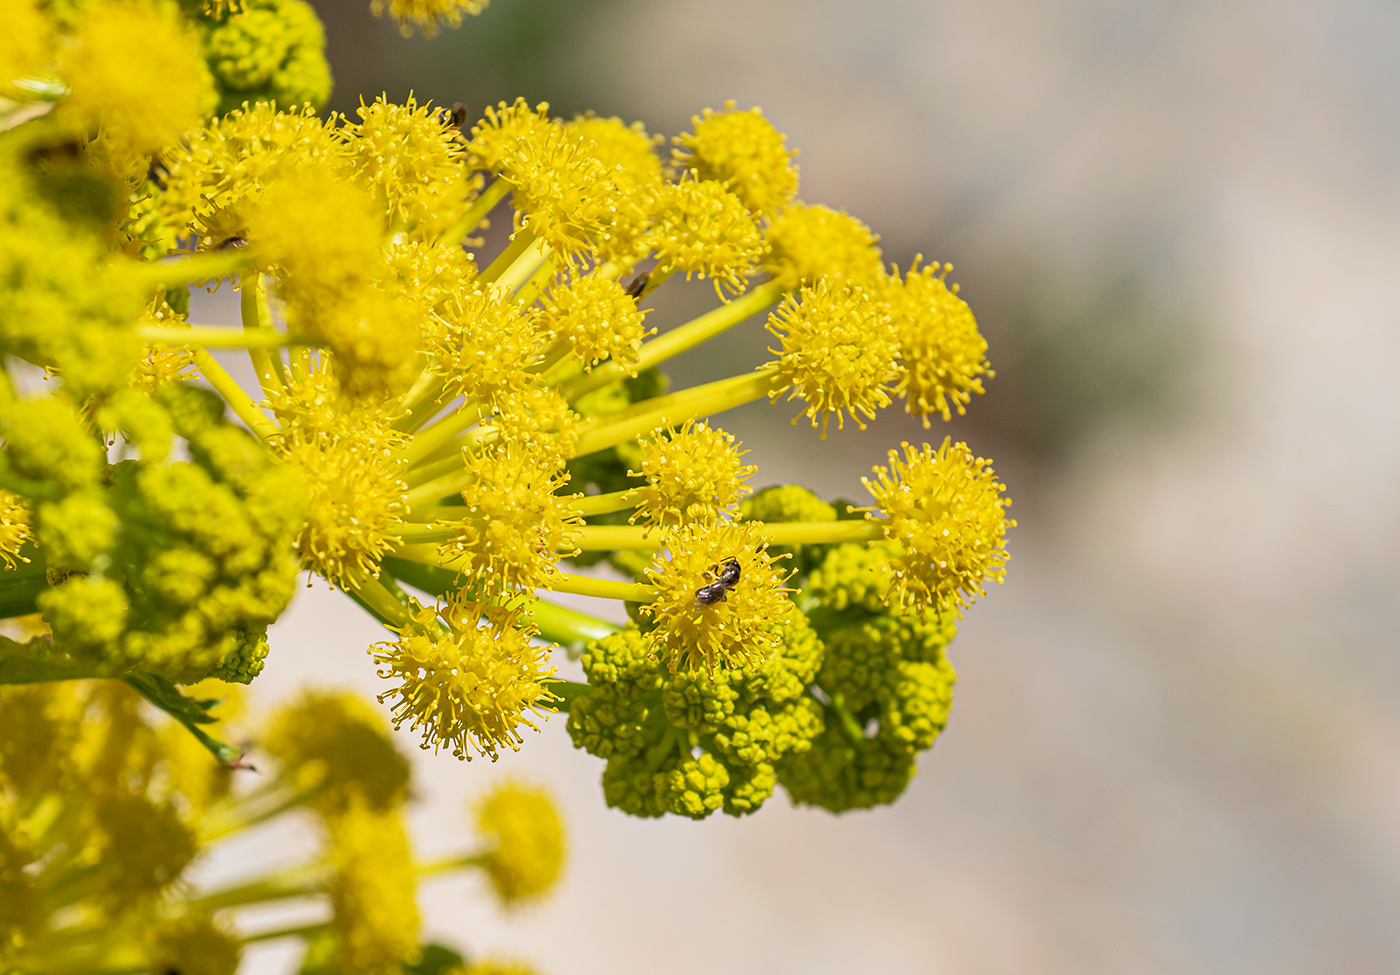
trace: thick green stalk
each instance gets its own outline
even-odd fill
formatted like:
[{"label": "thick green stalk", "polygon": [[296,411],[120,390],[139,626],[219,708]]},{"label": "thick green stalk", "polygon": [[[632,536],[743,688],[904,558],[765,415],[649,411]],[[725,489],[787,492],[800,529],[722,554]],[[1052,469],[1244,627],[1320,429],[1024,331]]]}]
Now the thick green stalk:
[{"label": "thick green stalk", "polygon": [[208,348],[241,348],[253,351],[308,343],[292,338],[288,333],[272,330],[251,332],[226,326],[194,325],[189,327],[138,326],[137,334],[143,341],[174,346],[202,346]]},{"label": "thick green stalk", "polygon": [[642,401],[623,410],[588,419],[579,425],[576,455],[581,456],[634,439],[661,427],[677,427],[686,421],[721,412],[762,398],[774,390],[778,381],[775,368],[765,368],[754,372],[690,388],[679,392]]},{"label": "thick green stalk", "polygon": [[219,363],[203,347],[196,347],[194,351],[195,364],[201,374],[222,397],[238,417],[256,434],[265,440],[279,434],[279,428],[252,400],[248,395]]},{"label": "thick green stalk", "polygon": [[[240,312],[245,334],[248,338],[278,336],[266,300],[266,295],[261,274],[255,270],[242,274],[240,289]],[[281,390],[285,385],[285,375],[280,355],[274,356],[265,348],[249,346],[248,353],[253,368],[265,393]]]},{"label": "thick green stalk", "polygon": [[511,184],[503,178],[498,177],[486,186],[461,217],[450,226],[439,239],[436,246],[444,248],[460,244],[485,218],[498,202],[506,196],[512,188]]}]

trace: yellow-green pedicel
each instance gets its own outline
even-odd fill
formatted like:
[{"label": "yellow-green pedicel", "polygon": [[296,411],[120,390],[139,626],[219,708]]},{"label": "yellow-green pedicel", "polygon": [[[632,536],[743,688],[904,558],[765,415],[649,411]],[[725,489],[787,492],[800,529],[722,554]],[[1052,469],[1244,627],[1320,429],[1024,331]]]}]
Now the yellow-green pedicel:
[{"label": "yellow-green pedicel", "polygon": [[[1004,573],[1008,502],[989,462],[950,438],[906,445],[867,479],[870,507],[826,501],[794,484],[754,492],[760,462],[719,425],[725,411],[765,399],[823,436],[832,421],[863,426],[896,401],[926,426],[964,412],[992,375],[975,318],[940,262],[887,268],[873,231],[848,213],[801,199],[794,149],[760,109],[704,110],[668,152],[641,124],[587,114],[564,120],[522,100],[488,108],[474,125],[434,105],[371,99],[349,117],[318,114],[330,88],[320,25],[304,0],[17,0],[0,47],[0,427],[0,609],[7,618],[43,614],[36,640],[0,642],[0,684],[95,677],[123,680],[231,763],[238,751],[201,732],[210,704],[178,687],[208,676],[250,681],[265,664],[267,627],[284,612],[300,569],[341,590],[391,632],[371,649],[394,718],[430,749],[495,758],[560,709],[577,744],[605,760],[605,799],[637,815],[751,813],[781,784],[795,800],[839,810],[894,800],[947,720],[954,674],[944,654],[957,617]],[[384,817],[398,766],[385,759],[374,787],[337,797],[320,780],[346,765],[338,745],[311,725],[270,739],[346,859],[331,896],[346,917],[363,908],[378,867],[360,872],[361,854],[399,850],[400,834]],[[699,387],[671,389],[666,362],[737,327],[767,328],[771,352]],[[413,918],[404,913],[358,948],[358,934],[339,932],[342,970],[380,970],[408,949]],[[373,9],[428,34],[484,7],[468,0],[382,0]],[[690,321],[669,320],[650,297],[681,276],[714,289],[712,308]],[[236,290],[241,328],[190,321],[190,286]],[[315,700],[305,705],[350,742],[364,736],[364,716]],[[625,629],[555,601],[558,593],[613,601]],[[558,680],[554,644],[583,657],[587,683]],[[195,923],[170,933],[169,950],[219,934]],[[528,868],[492,860],[517,893],[532,889]],[[487,249],[486,227],[508,230]]]}]

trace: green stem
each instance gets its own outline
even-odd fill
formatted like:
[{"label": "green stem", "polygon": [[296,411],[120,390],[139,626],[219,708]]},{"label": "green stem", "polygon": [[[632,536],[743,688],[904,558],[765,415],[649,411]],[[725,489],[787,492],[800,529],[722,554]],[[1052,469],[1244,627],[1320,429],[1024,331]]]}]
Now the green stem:
[{"label": "green stem", "polygon": [[515,264],[535,241],[534,235],[526,228],[517,232],[507,245],[485,270],[475,279],[482,284],[494,282],[509,268]]},{"label": "green stem", "polygon": [[533,607],[534,620],[542,638],[559,645],[570,651],[581,650],[585,644],[607,636],[620,630],[618,625],[571,608],[540,599]]},{"label": "green stem", "polygon": [[306,938],[329,931],[332,927],[329,921],[303,925],[296,925],[280,928],[271,929],[267,931],[254,933],[243,937],[244,944],[287,937],[297,937]]},{"label": "green stem", "polygon": [[425,368],[413,385],[403,396],[398,405],[399,410],[408,411],[393,423],[393,428],[403,432],[415,432],[434,417],[444,407],[439,398],[445,387],[445,379],[430,372]]},{"label": "green stem", "polygon": [[573,506],[583,517],[619,512],[635,507],[634,492],[631,488],[625,490],[589,496],[577,496],[570,501]]},{"label": "green stem", "polygon": [[278,427],[253,401],[248,395],[220,364],[202,346],[194,349],[194,362],[201,374],[223,398],[234,412],[255,434],[265,440],[279,434]]},{"label": "green stem", "polygon": [[843,732],[854,745],[861,746],[865,744],[866,740],[864,732],[849,709],[845,706],[844,695],[837,693],[830,696],[831,702],[830,707],[837,715],[839,724]]},{"label": "green stem", "polygon": [[463,215],[447,229],[437,243],[438,248],[444,248],[460,244],[481,222],[502,198],[509,193],[512,187],[508,181],[498,177],[485,187]]},{"label": "green stem", "polygon": [[407,626],[412,619],[408,609],[382,581],[370,578],[358,586],[345,591],[368,609],[388,627],[396,630]]},{"label": "green stem", "polygon": [[599,579],[582,575],[560,572],[561,578],[553,583],[550,588],[555,592],[622,600],[632,602],[653,602],[657,597],[657,590],[653,586],[611,580]]},{"label": "green stem", "polygon": [[447,416],[415,435],[411,444],[403,451],[402,456],[410,467],[432,457],[441,448],[445,447],[456,437],[479,421],[481,413],[480,407],[464,407]]},{"label": "green stem", "polygon": [[457,469],[412,488],[406,493],[405,497],[410,507],[434,501],[458,494],[472,482],[473,476],[463,467]]},{"label": "green stem", "polygon": [[225,326],[194,325],[189,327],[138,326],[137,335],[145,342],[176,346],[202,346],[208,348],[244,348],[251,352],[284,346],[309,344],[286,333],[273,330],[256,332],[242,331]]},{"label": "green stem", "polygon": [[631,440],[664,426],[677,427],[688,420],[721,412],[762,398],[773,391],[778,381],[776,369],[772,367],[691,388],[679,392],[642,401],[620,411],[588,419],[578,426],[579,435],[576,447],[576,456],[581,456]]},{"label": "green stem", "polygon": [[601,364],[591,372],[579,376],[562,385],[562,393],[571,404],[584,395],[608,384],[656,365],[704,342],[780,301],[784,290],[775,282],[769,282],[728,304],[721,306],[642,345],[636,362],[625,367],[614,361]]},{"label": "green stem", "polygon": [[195,911],[212,911],[268,901],[312,895],[322,892],[324,888],[326,869],[321,863],[309,863],[281,870],[251,882],[211,892],[188,901],[188,907]]},{"label": "green stem", "polygon": [[[245,334],[248,338],[282,337],[278,336],[268,308],[261,274],[255,271],[242,274],[240,286],[240,312]],[[275,357],[266,349],[248,346],[248,355],[265,394],[285,388],[285,379],[280,354]]]}]

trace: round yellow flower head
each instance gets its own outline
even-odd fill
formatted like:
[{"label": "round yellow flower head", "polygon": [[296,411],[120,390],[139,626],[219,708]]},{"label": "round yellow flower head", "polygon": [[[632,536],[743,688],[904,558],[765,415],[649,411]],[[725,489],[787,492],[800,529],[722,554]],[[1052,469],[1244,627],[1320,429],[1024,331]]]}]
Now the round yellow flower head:
[{"label": "round yellow flower head", "polygon": [[336,935],[336,970],[347,975],[381,975],[402,970],[403,964],[417,958],[420,919],[416,903],[416,878],[411,848],[398,810],[378,811],[361,802],[353,802],[347,809],[325,819],[331,845],[329,859],[335,873],[327,885],[333,910],[331,926]]},{"label": "round yellow flower head", "polygon": [[506,393],[535,384],[535,378],[528,370],[539,360],[545,342],[533,323],[508,296],[488,287],[451,300],[447,314],[428,338],[429,350],[434,358],[433,371],[444,379],[449,396],[490,404]]},{"label": "round yellow flower head", "polygon": [[770,317],[766,328],[782,340],[782,349],[769,349],[781,357],[768,365],[776,366],[782,385],[770,395],[771,400],[788,391],[790,400],[799,398],[808,405],[805,414],[816,428],[819,413],[823,440],[831,413],[838,417],[838,428],[843,428],[846,411],[862,430],[866,426],[861,417],[873,418],[876,410],[890,404],[889,392],[899,375],[895,366],[898,347],[888,307],[860,285],[830,285],[824,278],[814,287],[804,287],[796,300],[790,294]]},{"label": "round yellow flower head", "polygon": [[[478,272],[472,256],[460,247],[440,247],[420,240],[396,239],[386,247],[386,257],[393,276],[393,288],[415,307],[420,317],[434,316],[438,319],[449,314],[454,302],[466,300],[474,290],[473,284]],[[429,334],[441,326],[435,322],[423,330]]]},{"label": "round yellow flower head", "polygon": [[375,810],[388,810],[403,804],[407,799],[410,775],[408,762],[395,747],[384,719],[378,711],[355,694],[311,690],[283,706],[273,716],[264,735],[263,747],[283,764],[283,775],[298,791],[311,795],[313,805],[327,815],[348,809],[353,803],[362,803]]},{"label": "round yellow flower head", "polygon": [[465,453],[466,467],[475,479],[460,494],[469,512],[458,528],[456,540],[443,546],[444,553],[461,559],[456,565],[471,579],[474,590],[483,595],[552,587],[559,577],[558,562],[561,555],[574,554],[574,541],[583,520],[565,496],[555,493],[567,482],[568,473],[512,442],[497,449]]},{"label": "round yellow flower head", "polygon": [[0,92],[6,91],[12,80],[41,72],[47,67],[52,50],[52,27],[48,19],[41,13],[35,0],[13,0],[7,4],[5,30],[0,33]]},{"label": "round yellow flower head", "polygon": [[234,975],[241,958],[242,942],[229,933],[207,913],[164,920],[151,933],[151,970],[155,972],[177,972],[181,975]]},{"label": "round yellow flower head", "polygon": [[533,645],[534,628],[523,619],[518,608],[507,609],[458,597],[438,609],[418,607],[395,641],[377,644],[371,649],[380,676],[400,681],[379,700],[394,699],[392,709],[396,728],[407,722],[411,730],[422,728],[422,749],[448,747],[457,758],[470,760],[472,751],[496,759],[502,745],[517,751],[522,740],[521,726],[539,730],[529,715],[544,716],[556,698],[548,689],[556,670],[548,664],[548,648]]},{"label": "round yellow flower head", "polygon": [[[704,669],[712,674],[716,665],[732,668],[758,664],[766,658],[778,639],[778,624],[791,605],[782,583],[786,577],[775,565],[762,536],[763,523],[718,521],[686,524],[666,536],[662,549],[646,572],[658,593],[657,600],[641,607],[657,624],[647,637],[654,653],[667,662],[671,673]],[[738,577],[721,598],[713,589],[726,575],[725,564],[732,560],[739,566]]]},{"label": "round yellow flower head", "polygon": [[775,217],[764,234],[772,251],[764,261],[764,268],[788,290],[795,290],[802,285],[810,285],[823,278],[834,282],[846,280],[872,288],[880,281],[883,270],[881,253],[876,245],[879,239],[868,227],[853,217],[821,205],[807,205],[799,201],[785,208]]},{"label": "round yellow flower head", "polygon": [[747,111],[737,111],[732,100],[725,103],[723,111],[718,114],[707,108],[701,117],[691,117],[695,132],[678,136],[674,141],[680,148],[672,153],[683,169],[693,169],[701,180],[717,180],[738,196],[754,215],[770,216],[794,198],[798,184],[798,171],[791,161],[797,152],[786,150],[785,139],[756,107]]},{"label": "round yellow flower head", "polygon": [[952,265],[941,266],[936,263],[919,268],[917,258],[901,282],[898,277],[891,278],[885,290],[899,339],[903,373],[898,390],[906,396],[906,411],[922,418],[925,429],[930,426],[929,416],[936,413],[949,420],[953,409],[961,416],[973,393],[983,394],[982,376],[995,376],[986,359],[987,345],[967,304],[957,294],[957,287],[949,288],[944,280]]},{"label": "round yellow flower head", "polygon": [[527,386],[520,390],[508,393],[498,399],[496,413],[490,422],[498,432],[498,442],[515,446],[521,455],[535,458],[537,466],[543,470],[555,470],[563,467],[566,461],[574,455],[577,438],[577,416],[556,387]]},{"label": "round yellow flower head", "polygon": [[425,239],[430,239],[456,220],[469,192],[465,161],[465,144],[457,130],[445,126],[432,106],[418,106],[411,93],[403,106],[390,103],[382,96],[369,106],[362,102],[356,112],[360,121],[346,125],[341,132],[359,168],[360,178],[382,196],[392,217],[405,222]]},{"label": "round yellow flower head", "polygon": [[641,456],[640,471],[628,471],[628,477],[646,477],[648,484],[634,489],[628,500],[635,500],[637,511],[629,521],[643,520],[648,525],[671,527],[691,521],[713,521],[725,513],[733,514],[741,500],[752,491],[745,482],[758,470],[755,466],[742,464],[741,459],[748,451],[739,449],[732,434],[689,419],[678,430],[659,430],[650,438],[639,441]]},{"label": "round yellow flower head", "polygon": [[309,492],[309,508],[294,545],[303,565],[341,588],[351,588],[379,575],[379,560],[398,543],[394,528],[408,511],[406,484],[401,480],[402,463],[394,453],[407,439],[392,429],[391,418],[379,410],[349,402],[340,393],[334,378],[318,363],[308,374],[290,377],[283,389],[271,391],[269,398],[282,430],[270,440],[271,449],[300,472]]},{"label": "round yellow flower head", "polygon": [[471,168],[494,172],[502,172],[506,160],[516,144],[528,138],[539,138],[558,125],[548,118],[548,103],[541,102],[532,110],[522,97],[512,103],[500,102],[498,106],[487,108],[483,119],[471,129],[472,138],[468,145]]},{"label": "round yellow flower head", "polygon": [[504,904],[510,906],[541,897],[548,893],[558,880],[565,857],[565,841],[561,819],[554,802],[547,791],[508,781],[498,786],[475,806],[477,830],[493,842],[493,847],[481,856],[481,861],[488,873],[492,886]]},{"label": "round yellow flower head", "polygon": [[23,546],[33,537],[30,525],[30,509],[22,497],[0,488],[0,559],[8,570],[14,568],[18,561],[30,561],[20,555]]},{"label": "round yellow flower head", "polygon": [[[181,233],[194,231],[196,219],[214,220],[218,214],[240,211],[245,201],[258,199],[266,183],[277,178],[278,172],[288,166],[327,166],[346,175],[350,170],[345,146],[332,121],[322,121],[310,105],[287,111],[278,111],[272,103],[258,102],[212,120],[204,127],[186,134],[181,145],[168,148],[161,158],[168,171],[166,192],[161,195],[163,216]],[[242,228],[232,227],[230,234]]]},{"label": "round yellow flower head", "polygon": [[645,240],[656,251],[657,267],[652,273],[659,276],[683,270],[688,281],[693,275],[712,278],[718,295],[723,298],[744,291],[747,277],[755,271],[767,248],[756,224],[741,200],[717,181],[697,179],[688,173],[679,183],[666,183],[659,194],[654,225]]},{"label": "round yellow flower head", "polygon": [[557,341],[568,343],[587,371],[599,361],[611,358],[624,368],[635,364],[643,338],[649,334],[643,323],[645,312],[637,307],[637,303],[615,279],[599,274],[579,275],[553,288],[533,321],[537,329],[550,335]]},{"label": "round yellow flower head", "polygon": [[966,445],[946,438],[936,450],[927,444],[917,449],[904,442],[905,458],[901,460],[896,451],[889,451],[889,467],[875,466],[876,480],[862,479],[880,511],[866,516],[883,524],[886,537],[900,541],[903,550],[891,561],[892,591],[901,605],[941,615],[951,609],[958,612],[984,593],[983,581],[1003,581],[1007,556],[1004,546],[1005,531],[1016,524],[1004,514],[1011,503],[986,460],[975,456]]},{"label": "round yellow flower head", "polygon": [[135,793],[113,792],[101,797],[95,805],[96,825],[100,835],[103,891],[104,899],[115,908],[125,908],[131,900],[156,894],[175,881],[197,853],[196,838],[169,802],[156,802]]},{"label": "round yellow flower head", "polygon": [[593,141],[583,140],[560,124],[527,132],[516,143],[508,147],[501,162],[501,172],[513,185],[512,201],[517,229],[526,228],[539,240],[548,245],[572,263],[579,263],[587,252],[604,251],[610,254],[626,251],[644,227],[648,216],[637,194],[626,191],[618,178],[624,171],[610,171],[595,154]]},{"label": "round yellow flower head", "polygon": [[647,134],[642,123],[636,122],[629,126],[616,117],[602,118],[587,113],[564,124],[565,131],[581,142],[591,145],[590,152],[603,166],[617,184],[624,190],[654,189],[660,186],[664,179],[661,161],[655,151],[657,140]]},{"label": "round yellow flower head", "polygon": [[194,34],[175,13],[162,6],[137,0],[110,0],[96,5],[79,20],[73,45],[64,58],[61,72],[72,92],[61,108],[80,125],[97,127],[120,148],[134,154],[150,154],[175,143],[184,131],[198,126],[214,103],[212,80]]},{"label": "round yellow flower head", "polygon": [[415,25],[430,37],[436,34],[443,23],[455,28],[461,24],[463,15],[478,16],[488,5],[490,0],[372,0],[371,11],[376,16],[383,16],[386,11],[398,22],[401,34],[406,37],[412,36]]}]

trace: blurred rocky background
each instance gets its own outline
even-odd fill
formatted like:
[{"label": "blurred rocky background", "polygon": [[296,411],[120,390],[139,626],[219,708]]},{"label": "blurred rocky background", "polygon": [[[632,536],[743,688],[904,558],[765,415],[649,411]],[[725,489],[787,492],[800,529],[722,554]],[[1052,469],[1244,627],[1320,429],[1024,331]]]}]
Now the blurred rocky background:
[{"label": "blurred rocky background", "polygon": [[[423,755],[422,852],[458,834],[465,801],[498,775],[523,775],[557,789],[571,830],[573,859],[561,893],[544,907],[501,921],[478,890],[445,882],[427,896],[431,933],[476,950],[531,959],[545,973],[1159,973],[1400,972],[1400,335],[1400,8],[1388,0],[991,0],[973,5],[927,0],[501,0],[457,31],[407,41],[356,3],[323,1],[340,111],[383,92],[481,108],[520,94],[566,115],[589,108],[674,135],[704,106],[759,105],[801,151],[802,198],[847,209],[881,233],[888,261],[946,260],[989,337],[996,378],[965,419],[926,431],[892,411],[863,433],[793,429],[785,405],[754,405],[719,419],[752,449],[761,484],[795,479],[828,496],[863,497],[858,477],[902,439],[962,438],[995,461],[1015,500],[1009,580],[969,613],[950,655],[961,672],[953,722],[895,807],[837,817],[774,800],[750,820],[638,822],[603,807],[597,760],[570,748],[561,717],[496,765]],[[380,636],[342,597],[314,588],[279,627],[259,690],[270,700],[315,681],[379,690],[364,646]],[[675,364],[676,382],[708,380],[766,360],[766,335],[759,322]],[[706,302],[708,287],[666,285],[652,321],[665,327]],[[247,961],[249,973],[295,963],[274,945]],[[273,856],[284,836],[242,855]]]}]

